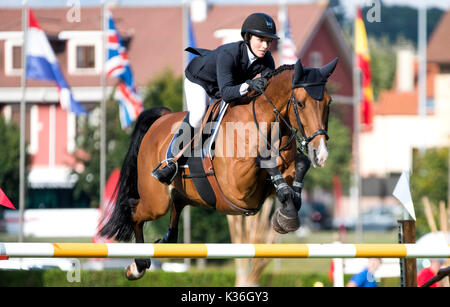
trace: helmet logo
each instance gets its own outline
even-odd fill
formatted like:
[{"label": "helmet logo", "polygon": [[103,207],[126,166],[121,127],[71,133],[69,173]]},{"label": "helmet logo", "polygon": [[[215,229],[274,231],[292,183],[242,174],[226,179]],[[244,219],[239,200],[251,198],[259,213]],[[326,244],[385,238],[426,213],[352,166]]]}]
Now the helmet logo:
[{"label": "helmet logo", "polygon": [[273,26],[273,24],[271,20],[266,19],[266,24],[268,28],[272,28]]}]

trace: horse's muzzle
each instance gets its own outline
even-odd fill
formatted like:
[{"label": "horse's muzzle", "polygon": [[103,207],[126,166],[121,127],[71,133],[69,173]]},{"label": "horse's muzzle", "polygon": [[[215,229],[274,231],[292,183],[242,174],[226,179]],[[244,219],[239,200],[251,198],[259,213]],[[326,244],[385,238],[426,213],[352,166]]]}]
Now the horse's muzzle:
[{"label": "horse's muzzle", "polygon": [[327,147],[323,138],[321,138],[320,141],[319,145],[317,148],[311,143],[308,144],[308,153],[312,163],[313,167],[324,167],[326,161],[328,157],[328,151]]}]

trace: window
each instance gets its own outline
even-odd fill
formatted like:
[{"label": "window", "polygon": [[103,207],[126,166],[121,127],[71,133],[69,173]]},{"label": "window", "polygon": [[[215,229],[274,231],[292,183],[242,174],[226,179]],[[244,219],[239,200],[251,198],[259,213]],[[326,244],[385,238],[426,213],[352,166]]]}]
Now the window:
[{"label": "window", "polygon": [[62,40],[67,40],[67,57],[68,73],[72,75],[96,75],[101,73],[103,57],[102,38],[102,31],[63,31],[59,34],[58,38]]},{"label": "window", "polygon": [[4,63],[5,75],[10,76],[16,76],[21,74],[22,68],[22,43],[21,39],[6,39],[4,46]]},{"label": "window", "polygon": [[450,73],[450,64],[447,64],[446,63],[438,65],[440,66],[440,73],[442,74],[446,74]]},{"label": "window", "polygon": [[22,67],[22,46],[12,46],[12,67],[14,70],[17,69],[21,69]]},{"label": "window", "polygon": [[80,46],[76,46],[76,67],[77,69],[82,68],[80,69],[89,68],[95,68],[95,46],[93,45],[78,45]]}]

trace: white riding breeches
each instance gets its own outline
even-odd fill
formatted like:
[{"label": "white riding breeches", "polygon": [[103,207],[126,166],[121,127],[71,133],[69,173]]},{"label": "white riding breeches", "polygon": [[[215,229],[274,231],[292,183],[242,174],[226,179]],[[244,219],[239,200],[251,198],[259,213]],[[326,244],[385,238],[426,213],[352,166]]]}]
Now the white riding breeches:
[{"label": "white riding breeches", "polygon": [[210,98],[202,86],[192,82],[185,77],[184,84],[184,88],[186,97],[186,101],[187,109],[189,112],[189,121],[190,125],[194,128],[199,128],[201,125],[203,117],[205,114],[209,104]]}]

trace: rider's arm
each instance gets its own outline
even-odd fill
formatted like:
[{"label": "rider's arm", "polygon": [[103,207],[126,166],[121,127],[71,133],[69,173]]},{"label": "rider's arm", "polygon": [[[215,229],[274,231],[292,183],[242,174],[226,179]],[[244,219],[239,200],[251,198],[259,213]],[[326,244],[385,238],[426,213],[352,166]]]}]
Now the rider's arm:
[{"label": "rider's arm", "polygon": [[247,88],[243,87],[242,88],[242,84],[236,84],[235,72],[237,65],[237,59],[228,51],[224,50],[217,55],[217,61],[216,65],[217,77],[218,84],[222,99],[227,102],[239,98],[247,93]]}]

